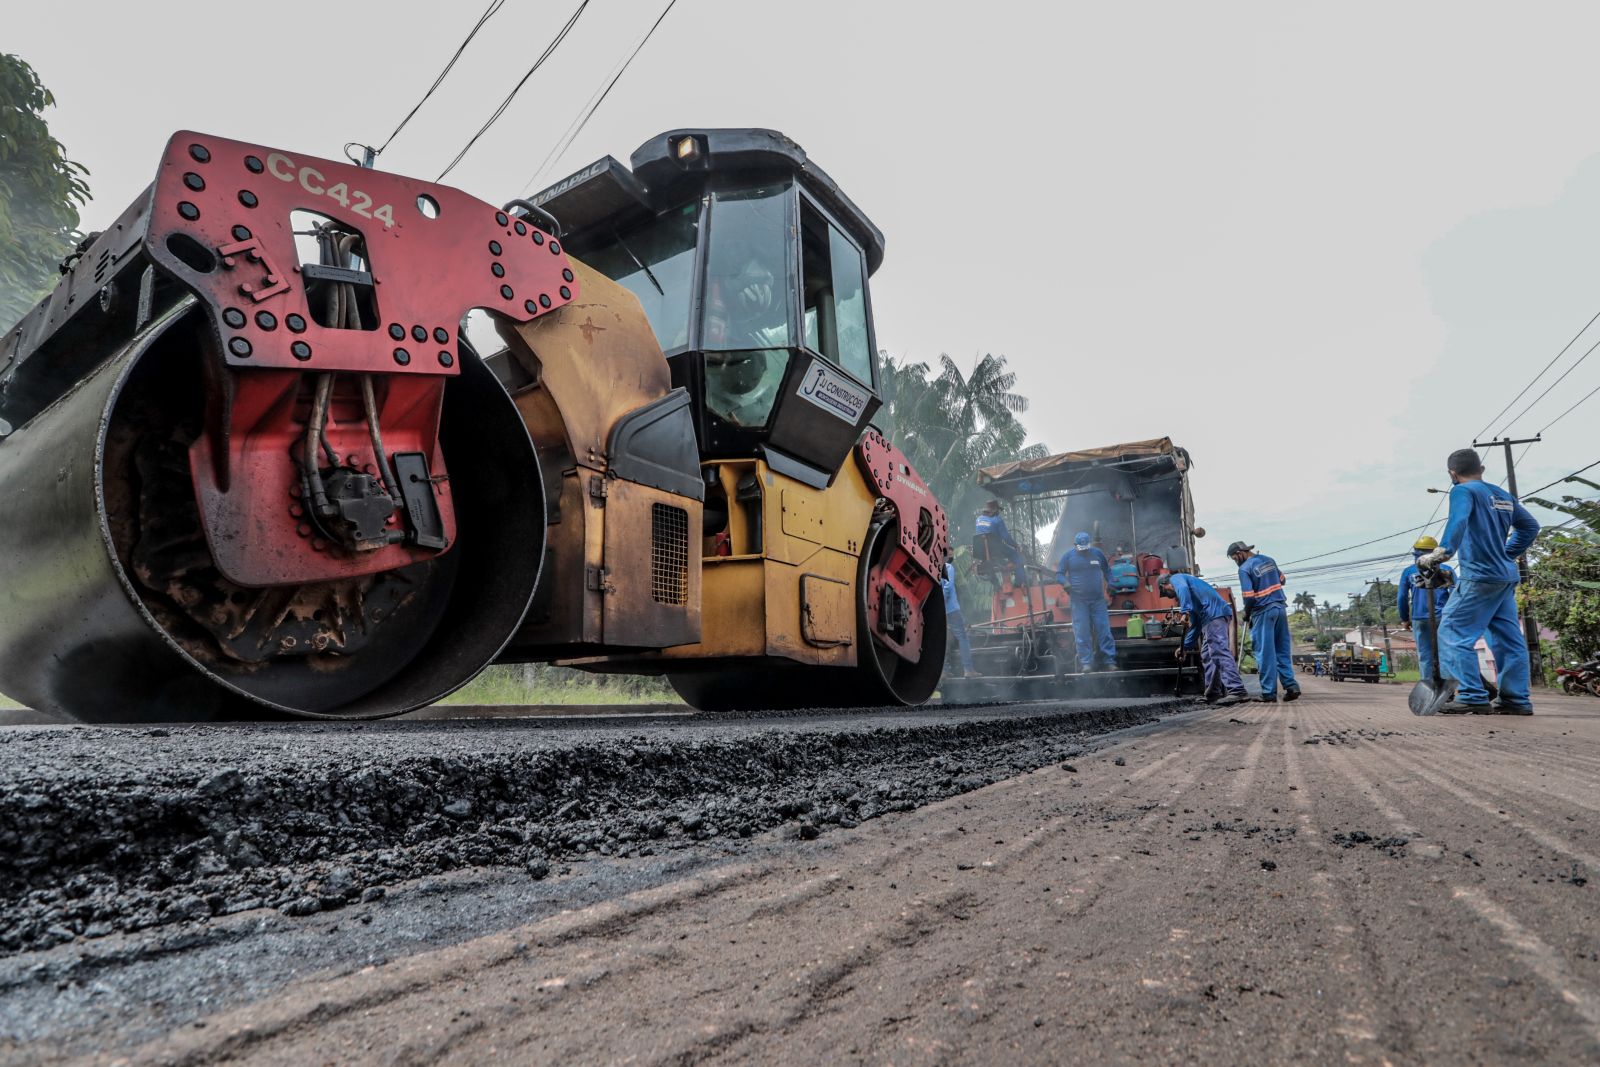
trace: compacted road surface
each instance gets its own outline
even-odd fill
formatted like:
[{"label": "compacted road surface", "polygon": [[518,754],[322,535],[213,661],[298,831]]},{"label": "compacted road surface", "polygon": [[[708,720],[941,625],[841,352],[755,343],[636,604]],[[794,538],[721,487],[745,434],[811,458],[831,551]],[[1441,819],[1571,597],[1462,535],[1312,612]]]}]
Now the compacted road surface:
[{"label": "compacted road surface", "polygon": [[[1593,826],[1600,799],[1600,700],[1548,696],[1534,717],[1412,718],[1402,688],[1308,683],[1303,701],[1176,714],[1124,730],[1045,766],[912,809],[801,835],[773,829],[715,861],[693,864],[484,935],[295,976],[261,995],[155,1035],[100,1042],[91,1062],[199,1063],[231,1058],[257,1063],[802,1062],[946,1063],[1079,1062],[1595,1062],[1600,1056],[1600,843]],[[56,1057],[37,1041],[8,1047],[14,1061]],[[656,856],[603,862],[648,865]],[[536,884],[554,895],[564,878]]]}]

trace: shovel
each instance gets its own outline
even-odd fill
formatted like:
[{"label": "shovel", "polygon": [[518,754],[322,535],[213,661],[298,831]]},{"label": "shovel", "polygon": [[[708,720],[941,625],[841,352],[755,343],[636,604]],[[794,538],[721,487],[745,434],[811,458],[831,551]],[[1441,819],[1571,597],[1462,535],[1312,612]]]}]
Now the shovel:
[{"label": "shovel", "polygon": [[1456,680],[1441,676],[1439,661],[1439,648],[1434,590],[1437,572],[1432,571],[1424,572],[1419,571],[1415,582],[1428,590],[1428,605],[1427,622],[1431,651],[1430,662],[1427,666],[1430,673],[1415,684],[1408,698],[1409,708],[1414,715],[1427,716],[1438,714],[1440,708],[1454,699],[1457,688]]}]

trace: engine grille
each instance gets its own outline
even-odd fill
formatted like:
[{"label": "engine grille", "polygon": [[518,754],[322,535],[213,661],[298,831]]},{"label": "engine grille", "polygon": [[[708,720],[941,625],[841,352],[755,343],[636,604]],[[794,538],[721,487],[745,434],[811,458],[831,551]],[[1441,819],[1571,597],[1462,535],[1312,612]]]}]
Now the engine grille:
[{"label": "engine grille", "polygon": [[683,508],[655,502],[652,506],[652,547],[651,596],[656,602],[673,605],[685,604],[687,599],[688,544],[688,514]]}]

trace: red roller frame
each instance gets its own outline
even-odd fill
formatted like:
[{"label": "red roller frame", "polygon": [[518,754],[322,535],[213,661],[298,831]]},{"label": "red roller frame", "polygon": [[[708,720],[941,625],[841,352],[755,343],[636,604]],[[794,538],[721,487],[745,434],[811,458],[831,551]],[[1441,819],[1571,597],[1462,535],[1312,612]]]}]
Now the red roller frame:
[{"label": "red roller frame", "polygon": [[[455,539],[455,520],[438,432],[445,383],[461,369],[456,330],[467,311],[480,307],[520,323],[568,303],[579,295],[572,269],[558,238],[458,190],[331,160],[283,152],[194,132],[179,132],[168,144],[152,194],[145,248],[151,259],[190,288],[208,312],[221,369],[208,376],[208,431],[191,449],[192,474],[208,541],[221,573],[242,586],[297,584],[387,571],[437,554],[437,550],[400,545],[351,554],[321,540],[305,516],[296,461],[315,374],[340,373],[328,438],[343,463],[381,470],[367,437],[355,374],[373,373],[386,451],[427,454],[448,543]],[[308,305],[290,218],[296,209],[321,214],[363,235],[378,323],[372,331],[319,327]]]},{"label": "red roller frame", "polygon": [[[912,467],[903,453],[875,430],[869,429],[858,442],[856,453],[861,469],[879,496],[893,504],[898,518],[894,547],[867,573],[866,606],[869,625],[874,636],[909,662],[919,662],[922,654],[923,606],[938,580],[939,570],[948,553],[949,532],[947,515],[929,488]],[[897,642],[879,628],[880,589],[886,583],[912,605],[903,641]],[[917,539],[921,512],[928,511],[934,535],[926,546]]]}]

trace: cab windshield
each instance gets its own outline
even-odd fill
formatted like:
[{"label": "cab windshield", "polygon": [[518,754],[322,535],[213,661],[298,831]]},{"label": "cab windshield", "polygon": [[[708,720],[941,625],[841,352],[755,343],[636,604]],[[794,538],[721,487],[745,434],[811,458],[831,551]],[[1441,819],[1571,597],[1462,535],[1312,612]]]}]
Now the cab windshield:
[{"label": "cab windshield", "polygon": [[699,203],[691,203],[631,229],[603,238],[581,255],[584,262],[631,291],[640,301],[664,353],[685,347],[688,343],[696,243],[699,226]]}]

